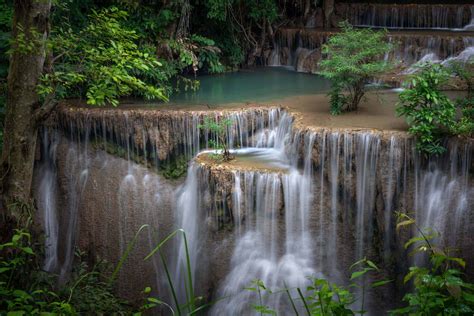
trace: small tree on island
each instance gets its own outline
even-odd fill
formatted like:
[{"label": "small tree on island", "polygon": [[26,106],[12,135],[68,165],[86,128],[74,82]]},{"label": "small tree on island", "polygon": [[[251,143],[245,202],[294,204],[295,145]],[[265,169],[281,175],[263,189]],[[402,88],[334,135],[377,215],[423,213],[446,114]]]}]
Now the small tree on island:
[{"label": "small tree on island", "polygon": [[202,130],[210,132],[216,136],[216,140],[212,139],[209,140],[209,146],[214,149],[222,151],[221,153],[217,153],[213,156],[216,158],[221,159],[225,162],[229,161],[233,159],[233,157],[230,153],[228,144],[227,133],[227,127],[231,125],[232,121],[228,118],[217,119],[213,120],[212,118],[208,117],[204,117],[203,124],[200,124],[198,127]]},{"label": "small tree on island", "polygon": [[332,114],[336,115],[346,111],[352,111],[357,110],[359,104],[366,91],[365,85],[371,79],[391,68],[391,64],[384,59],[384,55],[392,50],[392,44],[387,41],[387,30],[378,31],[367,29],[354,29],[351,25],[346,22],[342,22],[340,26],[343,31],[330,37],[327,44],[323,45],[323,53],[328,55],[325,59],[320,62],[321,69],[320,74],[332,81],[332,88],[329,94],[330,98],[330,109]]}]

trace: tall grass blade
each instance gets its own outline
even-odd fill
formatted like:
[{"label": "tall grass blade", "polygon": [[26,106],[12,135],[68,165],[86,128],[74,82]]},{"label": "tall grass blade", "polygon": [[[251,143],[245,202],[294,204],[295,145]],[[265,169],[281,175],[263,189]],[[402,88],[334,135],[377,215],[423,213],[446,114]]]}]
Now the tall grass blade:
[{"label": "tall grass blade", "polygon": [[136,233],[132,240],[128,245],[124,253],[121,257],[115,269],[110,277],[107,284],[111,285],[115,280],[124,263],[127,259],[135,245],[141,232],[142,231],[146,228],[150,228],[148,224],[143,224]]},{"label": "tall grass blade", "polygon": [[[160,242],[143,260],[147,260],[150,258],[164,246],[168,241],[179,233],[183,234],[185,250],[186,259],[187,279],[187,283],[185,279],[185,286],[189,309],[191,311],[193,311],[195,307],[195,297],[193,284],[191,264],[187,239],[185,231],[182,229],[177,229]],[[169,270],[166,268],[166,270],[168,281],[173,289],[173,294],[176,305],[178,303],[175,290],[169,274]],[[164,258],[162,258],[163,263],[165,264]]]},{"label": "tall grass blade", "polygon": [[182,229],[183,234],[185,247],[186,257],[186,261],[188,276],[188,280],[190,303],[191,311],[194,310],[195,302],[195,298],[193,282],[192,276],[191,263],[189,253],[187,240],[186,233]]},{"label": "tall grass blade", "polygon": [[297,291],[300,297],[303,302],[304,306],[308,316],[311,316],[311,312],[310,311],[306,301],[300,288],[297,288]]},{"label": "tall grass blade", "polygon": [[296,316],[299,316],[299,314],[294,301],[288,288],[286,284],[287,283],[284,283],[285,289],[285,291],[289,299],[294,312]]},{"label": "tall grass blade", "polygon": [[160,250],[159,253],[159,254],[164,267],[164,268],[168,283],[170,287],[173,299],[174,300],[178,315],[181,315],[181,312],[178,299],[176,293],[174,285],[169,271],[168,266],[164,257]]},{"label": "tall grass blade", "polygon": [[170,234],[157,245],[144,259],[145,260],[147,260],[151,258],[154,254],[160,250],[162,246],[177,234],[181,231],[184,235],[184,230],[182,229],[178,229],[176,230]]}]

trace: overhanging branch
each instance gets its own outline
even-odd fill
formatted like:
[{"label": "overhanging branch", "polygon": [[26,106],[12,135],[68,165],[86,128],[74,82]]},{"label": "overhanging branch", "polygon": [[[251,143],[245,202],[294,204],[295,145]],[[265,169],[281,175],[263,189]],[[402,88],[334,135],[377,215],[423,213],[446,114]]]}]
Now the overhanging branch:
[{"label": "overhanging branch", "polygon": [[42,106],[35,111],[33,115],[33,123],[36,125],[47,119],[56,106],[57,105],[57,101],[55,97],[56,95],[55,93],[51,93],[49,94],[48,94],[44,101]]}]

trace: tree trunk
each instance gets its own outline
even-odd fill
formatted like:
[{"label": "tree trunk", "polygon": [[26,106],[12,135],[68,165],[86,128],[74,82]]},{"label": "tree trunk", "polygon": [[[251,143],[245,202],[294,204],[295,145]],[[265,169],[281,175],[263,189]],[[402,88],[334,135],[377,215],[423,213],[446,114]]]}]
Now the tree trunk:
[{"label": "tree trunk", "polygon": [[12,45],[13,52],[10,58],[4,137],[4,143],[1,164],[0,209],[3,215],[12,215],[17,218],[23,214],[11,214],[7,211],[13,203],[30,203],[33,172],[36,145],[38,121],[36,119],[35,112],[40,107],[39,98],[36,90],[39,79],[43,71],[45,59],[45,46],[49,31],[49,18],[51,6],[51,1],[41,0],[14,0],[14,11],[12,37],[14,41]]},{"label": "tree trunk", "polygon": [[364,81],[360,81],[356,86],[354,86],[353,96],[352,94],[351,99],[349,111],[356,111],[358,110],[358,106],[361,100],[365,93],[364,85]]}]

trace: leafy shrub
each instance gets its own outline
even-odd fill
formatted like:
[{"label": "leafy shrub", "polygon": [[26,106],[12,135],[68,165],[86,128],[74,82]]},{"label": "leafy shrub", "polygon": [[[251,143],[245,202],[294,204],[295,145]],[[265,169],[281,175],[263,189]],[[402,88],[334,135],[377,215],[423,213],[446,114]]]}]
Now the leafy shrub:
[{"label": "leafy shrub", "polygon": [[220,73],[224,72],[224,68],[219,59],[220,49],[216,46],[214,41],[208,38],[198,35],[192,35],[191,38],[192,42],[198,47],[198,68],[202,69],[206,69],[210,73]]},{"label": "leafy shrub", "polygon": [[[262,294],[271,295],[274,293],[286,292],[291,306],[295,315],[300,315],[296,306],[296,301],[301,301],[307,315],[321,316],[330,315],[346,315],[365,314],[364,306],[367,287],[376,288],[391,282],[391,280],[383,280],[367,283],[366,274],[381,271],[371,260],[364,258],[353,264],[349,269],[353,270],[350,280],[352,281],[349,288],[339,286],[331,283],[324,279],[310,278],[311,285],[306,288],[306,297],[300,288],[293,289],[287,288],[281,290],[273,291],[265,286],[261,280],[254,280],[250,286],[245,289],[251,291],[258,293],[258,304],[251,304],[252,308],[261,315],[266,314],[276,315],[277,313],[268,306],[264,304]],[[356,301],[354,294],[348,288],[361,289],[361,297],[360,310],[355,312],[350,308]],[[298,297],[292,297],[291,291],[298,293]]]},{"label": "leafy shrub", "polygon": [[176,179],[180,178],[186,174],[188,165],[188,159],[184,156],[180,156],[175,158],[164,164],[160,164],[160,169],[163,175],[166,179]]},{"label": "leafy shrub", "polygon": [[474,312],[474,285],[463,280],[463,274],[458,268],[465,268],[465,262],[460,258],[450,256],[448,252],[439,248],[434,245],[433,240],[439,236],[431,231],[422,230],[416,223],[416,221],[407,214],[398,213],[398,221],[397,230],[403,227],[415,225],[418,235],[412,238],[405,243],[405,249],[413,248],[412,254],[428,254],[431,263],[426,267],[421,267],[415,266],[410,268],[408,273],[403,280],[406,283],[413,280],[414,288],[413,292],[405,294],[403,300],[409,304],[405,307],[392,311],[393,314],[412,315],[472,315]]},{"label": "leafy shrub", "polygon": [[397,110],[397,115],[406,117],[408,124],[410,125],[409,132],[417,137],[417,149],[423,153],[428,154],[438,154],[443,153],[446,149],[442,146],[441,141],[444,136],[450,133],[455,122],[455,107],[453,103],[445,94],[440,91],[440,87],[445,83],[449,75],[445,68],[441,65],[428,63],[421,66],[420,71],[414,74],[406,84],[405,82],[406,89],[399,96],[400,100]]},{"label": "leafy shrub", "polygon": [[44,96],[57,94],[61,97],[74,95],[78,91],[83,91],[87,99],[87,103],[93,105],[103,105],[107,104],[118,105],[118,98],[135,93],[150,99],[157,98],[167,100],[165,87],[157,87],[148,80],[151,77],[160,78],[160,64],[154,55],[147,51],[140,50],[138,46],[139,37],[135,31],[127,28],[124,23],[128,13],[113,7],[93,12],[89,17],[89,25],[77,33],[70,29],[60,29],[52,36],[50,45],[53,52],[53,71],[44,75],[38,89],[39,93]]},{"label": "leafy shrub", "polygon": [[35,250],[39,246],[33,243],[30,233],[25,230],[16,230],[9,242],[0,245],[0,304],[0,315],[7,311],[9,315],[44,315],[50,313],[62,315],[91,314],[115,312],[113,313],[125,313],[128,308],[125,303],[114,295],[110,284],[102,280],[106,272],[104,263],[96,264],[91,270],[84,260],[83,255],[77,257],[79,262],[75,265],[69,282],[63,287],[58,290],[56,286],[56,276],[41,270],[39,265],[40,259]]},{"label": "leafy shrub", "polygon": [[[390,68],[390,64],[384,60],[383,56],[392,49],[392,45],[387,42],[387,31],[376,31],[369,29],[355,29],[346,22],[340,24],[342,31],[330,37],[327,44],[323,45],[323,53],[328,56],[320,62],[321,69],[320,74],[324,76],[332,81],[332,90],[330,94],[331,100],[331,113],[338,114],[344,111],[350,111],[357,110],[359,104],[366,91],[365,85],[369,80],[386,71]],[[347,97],[342,95],[343,92],[348,93]]]},{"label": "leafy shrub", "polygon": [[459,110],[461,116],[458,122],[453,127],[453,133],[459,135],[474,136],[474,57],[471,57],[467,62],[452,61],[448,63],[448,69],[464,83],[467,90],[467,95],[463,98],[458,98],[455,103],[456,106]]},{"label": "leafy shrub", "polygon": [[17,315],[39,315],[43,313],[72,314],[75,312],[73,308],[69,303],[62,299],[51,289],[50,280],[43,282],[39,282],[40,273],[37,266],[36,255],[31,246],[31,235],[27,232],[23,230],[15,230],[10,242],[5,243],[0,245],[0,298],[0,314],[4,312],[13,313]]}]

